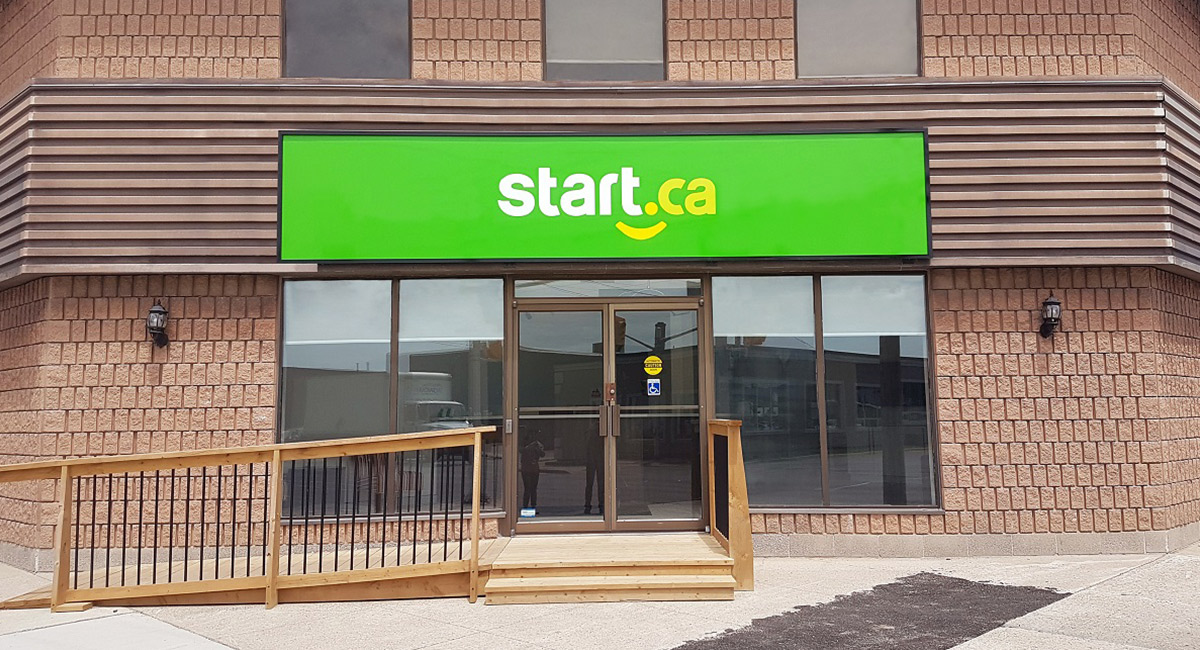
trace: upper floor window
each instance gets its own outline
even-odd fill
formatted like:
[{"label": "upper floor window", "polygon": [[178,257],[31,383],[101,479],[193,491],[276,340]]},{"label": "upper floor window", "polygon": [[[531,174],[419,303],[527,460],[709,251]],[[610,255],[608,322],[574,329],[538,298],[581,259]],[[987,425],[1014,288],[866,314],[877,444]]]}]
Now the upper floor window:
[{"label": "upper floor window", "polygon": [[546,58],[544,75],[546,80],[616,81],[647,80],[665,79],[663,3],[650,0],[548,0],[545,4],[545,20]]},{"label": "upper floor window", "polygon": [[796,8],[797,77],[919,75],[918,12],[917,0],[798,0]]},{"label": "upper floor window", "polygon": [[407,78],[411,74],[409,2],[405,0],[286,0],[284,18],[284,75],[292,77],[372,78]]}]

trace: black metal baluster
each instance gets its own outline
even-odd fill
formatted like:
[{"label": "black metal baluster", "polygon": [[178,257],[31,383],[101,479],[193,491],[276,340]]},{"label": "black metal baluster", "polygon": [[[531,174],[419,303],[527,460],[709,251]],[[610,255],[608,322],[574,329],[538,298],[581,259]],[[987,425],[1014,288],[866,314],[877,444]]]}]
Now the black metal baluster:
[{"label": "black metal baluster", "polygon": [[192,503],[191,496],[191,467],[185,468],[184,487],[184,521],[183,526],[184,536],[183,551],[184,555],[183,564],[183,581],[188,581],[188,560],[190,553],[190,537],[191,527],[190,512]]},{"label": "black metal baluster", "polygon": [[142,553],[145,540],[145,532],[144,519],[146,502],[145,495],[145,471],[140,471],[139,475],[137,504],[138,508],[138,520],[137,524],[138,536],[137,559],[137,571],[136,576],[138,585],[142,584]]},{"label": "black metal baluster", "polygon": [[383,567],[386,563],[386,549],[387,527],[388,505],[388,498],[390,494],[389,485],[389,478],[391,474],[391,454],[383,454],[382,509],[380,540],[380,566]]},{"label": "black metal baluster", "polygon": [[334,545],[334,572],[338,571],[339,567],[340,547],[341,513],[342,504],[341,499],[342,473],[344,461],[338,458],[335,470],[336,477],[335,484],[335,497],[334,512],[335,522],[333,547]]},{"label": "black metal baluster", "polygon": [[97,484],[98,476],[94,475],[89,479],[90,489],[91,507],[90,534],[89,557],[89,588],[94,587],[95,573],[95,562],[94,558],[96,543],[96,532]]},{"label": "black metal baluster", "polygon": [[371,563],[370,555],[371,549],[371,534],[372,512],[374,508],[374,467],[378,456],[368,456],[366,465],[367,473],[367,500],[365,534],[365,543],[366,553],[365,560],[366,568],[370,569]]},{"label": "black metal baluster", "polygon": [[205,551],[206,541],[206,520],[207,498],[207,466],[201,466],[201,491],[199,515],[200,515],[199,534],[200,539],[198,580],[203,580],[204,572]]},{"label": "black metal baluster", "polygon": [[[74,558],[73,587],[79,589],[79,560],[81,529],[81,517],[77,514],[74,518],[74,535],[75,539]],[[79,513],[81,510],[83,477],[78,477],[74,479],[76,488],[75,495],[74,512]]]},{"label": "black metal baluster", "polygon": [[237,528],[238,484],[238,464],[232,465],[232,486],[231,509],[231,520],[230,525],[231,529],[230,558],[230,579],[234,578],[236,561],[235,553],[237,544]]},{"label": "black metal baluster", "polygon": [[467,470],[466,460],[467,458],[467,453],[465,449],[460,448],[458,458],[458,463],[460,471],[459,492],[458,500],[459,506],[458,543],[459,551],[459,560],[463,560],[463,544],[465,537],[464,529],[465,521],[465,481]]},{"label": "black metal baluster", "polygon": [[400,467],[396,477],[396,520],[397,524],[396,533],[396,566],[400,566],[400,555],[404,547],[404,506],[404,497],[407,493],[404,484],[404,452],[402,451],[398,460]]},{"label": "black metal baluster", "polygon": [[213,572],[214,579],[218,579],[220,575],[219,565],[221,553],[221,546],[222,542],[221,531],[222,493],[222,465],[217,465],[216,468],[216,521],[215,542],[214,546],[215,550],[215,560]]},{"label": "black metal baluster", "polygon": [[328,488],[327,483],[328,477],[327,458],[322,458],[320,502],[320,521],[318,533],[318,573],[323,571],[324,542],[326,521]]},{"label": "black metal baluster", "polygon": [[251,573],[251,558],[253,554],[253,514],[254,470],[254,463],[252,462],[247,464],[247,476],[248,486],[246,500],[247,500],[246,507],[247,518],[246,525],[246,550],[245,577],[250,577]]},{"label": "black metal baluster", "polygon": [[154,503],[153,532],[152,563],[152,583],[157,583],[157,571],[158,565],[157,561],[159,544],[159,537],[161,525],[161,513],[160,496],[162,491],[160,470],[155,470],[154,475],[155,486]]},{"label": "black metal baluster", "polygon": [[[271,462],[262,462],[263,470],[262,514],[261,557],[262,558],[261,567],[262,568],[261,575],[266,576],[269,538],[269,497],[271,481]],[[278,467],[275,471],[282,471],[282,467]]]},{"label": "black metal baluster", "polygon": [[422,455],[421,450],[417,449],[416,454],[415,489],[414,504],[414,525],[412,551],[412,561],[413,565],[417,565],[417,544],[419,528],[419,517],[421,501],[422,485]]},{"label": "black metal baluster", "polygon": [[453,490],[452,486],[453,476],[453,463],[446,463],[444,458],[442,489],[443,531],[443,561],[448,560],[448,542],[450,538],[450,502],[449,498],[453,496]]},{"label": "black metal baluster", "polygon": [[174,540],[175,529],[174,524],[175,500],[176,469],[172,468],[171,472],[169,493],[168,500],[169,509],[168,532],[168,546],[167,579],[168,583],[173,582],[173,562]]},{"label": "black metal baluster", "polygon": [[122,475],[122,485],[123,503],[122,507],[121,562],[120,566],[122,571],[120,582],[121,587],[126,585],[126,560],[128,548],[129,520],[129,483],[130,475],[126,473]]},{"label": "black metal baluster", "polygon": [[432,547],[434,534],[435,520],[435,499],[438,473],[437,449],[430,449],[430,479],[429,502],[427,548],[427,562],[432,564]]},{"label": "black metal baluster", "polygon": [[308,549],[309,509],[312,494],[311,479],[311,460],[305,460],[304,485],[302,489],[303,536],[303,553],[302,572],[307,574],[308,570],[308,557],[309,553]]},{"label": "black metal baluster", "polygon": [[288,575],[292,575],[292,556],[294,555],[295,535],[295,526],[297,502],[296,490],[298,485],[296,465],[298,461],[292,460],[290,461],[284,461],[289,469],[287,474],[289,481],[288,489],[289,493],[288,522],[288,547],[287,570]]},{"label": "black metal baluster", "polygon": [[104,540],[105,544],[104,560],[105,562],[105,587],[110,586],[111,572],[111,560],[113,541],[112,542],[113,534],[112,509],[113,503],[113,474],[106,474],[106,481],[107,494],[106,501],[106,519]]},{"label": "black metal baluster", "polygon": [[355,541],[356,535],[356,517],[358,508],[359,500],[358,468],[360,456],[351,457],[352,466],[351,470],[352,480],[352,507],[350,517],[350,570],[354,570],[354,565],[356,549]]}]

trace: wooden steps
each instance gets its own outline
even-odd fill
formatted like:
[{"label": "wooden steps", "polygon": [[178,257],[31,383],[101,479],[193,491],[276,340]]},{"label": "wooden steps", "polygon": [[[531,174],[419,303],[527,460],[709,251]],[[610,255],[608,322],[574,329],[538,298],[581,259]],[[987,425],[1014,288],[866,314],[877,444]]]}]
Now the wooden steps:
[{"label": "wooden steps", "polygon": [[588,602],[699,600],[733,600],[736,583],[731,574],[721,575],[674,575],[608,576],[604,575],[513,578],[490,578],[485,588],[486,604],[557,603]]},{"label": "wooden steps", "polygon": [[633,535],[517,537],[491,562],[483,590],[487,604],[692,600],[733,600],[736,581],[732,576],[733,562],[711,536],[698,534],[641,534]]}]

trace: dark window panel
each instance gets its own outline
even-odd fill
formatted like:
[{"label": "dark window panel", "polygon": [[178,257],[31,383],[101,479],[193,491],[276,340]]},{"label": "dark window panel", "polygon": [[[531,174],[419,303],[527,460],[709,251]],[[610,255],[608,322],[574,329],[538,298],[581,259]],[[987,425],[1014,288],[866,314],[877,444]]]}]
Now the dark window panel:
[{"label": "dark window panel", "polygon": [[409,78],[411,66],[409,2],[394,0],[286,0],[284,18],[285,32],[284,75],[290,77],[375,78]]},{"label": "dark window panel", "polygon": [[914,75],[919,73],[918,12],[915,0],[798,0],[796,12],[797,77],[830,76],[875,76]]},{"label": "dark window panel", "polygon": [[546,63],[544,77],[549,80],[612,81],[661,80],[665,78],[663,34],[664,30],[663,3],[652,0],[548,0],[545,7]]}]

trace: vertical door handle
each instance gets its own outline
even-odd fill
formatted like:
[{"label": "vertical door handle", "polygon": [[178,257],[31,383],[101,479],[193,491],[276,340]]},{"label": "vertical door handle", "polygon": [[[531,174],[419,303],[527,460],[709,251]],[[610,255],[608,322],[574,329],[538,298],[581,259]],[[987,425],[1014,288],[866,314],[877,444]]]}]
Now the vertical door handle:
[{"label": "vertical door handle", "polygon": [[613,403],[611,409],[612,413],[611,418],[612,425],[611,434],[614,437],[620,437],[620,408],[619,404]]}]

